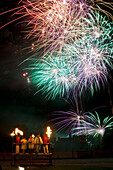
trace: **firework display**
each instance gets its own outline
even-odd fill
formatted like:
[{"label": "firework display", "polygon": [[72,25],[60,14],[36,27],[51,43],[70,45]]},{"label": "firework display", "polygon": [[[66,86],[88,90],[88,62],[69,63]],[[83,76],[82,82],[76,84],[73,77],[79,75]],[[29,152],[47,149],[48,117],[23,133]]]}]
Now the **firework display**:
[{"label": "firework display", "polygon": [[88,114],[90,115],[85,115],[85,117],[86,117],[90,120],[88,121],[90,122],[86,121],[86,124],[89,125],[87,130],[87,134],[90,135],[94,135],[94,137],[99,135],[99,133],[102,137],[104,135],[105,131],[105,130],[109,129],[107,130],[112,129],[113,129],[113,116],[111,117],[107,116],[109,117],[107,117],[103,119],[105,120],[101,121],[97,112],[95,110],[96,117],[94,114],[90,113]]},{"label": "firework display", "polygon": [[92,10],[95,11],[101,11],[101,13],[105,15],[106,14],[107,16],[112,18],[112,14],[108,11],[113,9],[113,3],[103,0],[69,0],[42,0],[44,1],[38,0],[30,0],[23,1],[25,0],[20,0],[20,1],[18,5],[20,6],[16,8],[5,12],[1,14],[1,15],[7,12],[16,11],[12,16],[16,16],[16,18],[5,25],[6,25],[17,20],[23,19],[23,21],[21,21],[26,23],[26,38],[34,38],[35,43],[36,51],[44,47],[46,52],[56,50],[62,50],[62,49],[65,45],[65,43],[73,43],[74,40],[76,40],[82,36],[86,30],[85,28],[84,30],[84,21],[83,17],[88,18],[88,17]]},{"label": "firework display", "polygon": [[[76,89],[81,92],[87,89],[90,91],[93,96],[94,92],[94,91],[100,88],[100,82],[104,88],[105,84],[107,84],[107,79],[108,75],[110,78],[110,73],[109,68],[113,69],[112,68],[112,57],[113,59],[112,52],[113,48],[112,47],[112,43],[113,43],[111,39],[106,42],[106,41],[96,38],[94,41],[93,36],[90,35],[89,37],[84,37],[78,41],[71,45],[66,44],[64,49],[63,50],[59,56],[59,52],[52,52],[51,54],[45,55],[40,64],[41,65],[37,65],[38,59],[36,63],[31,66],[36,69],[31,74],[32,79],[34,83],[38,88],[40,87],[43,93],[48,92],[47,96],[50,98],[50,93],[52,98],[55,98],[59,92],[59,97],[62,97],[66,95],[69,96],[68,92]],[[53,94],[55,93],[56,95]]]},{"label": "firework display", "polygon": [[[64,0],[47,0],[45,1],[25,1],[23,6],[19,11],[18,9],[18,14],[24,13],[22,14],[28,17],[27,24],[27,29],[28,31],[26,37],[27,38],[33,37],[35,46],[33,48],[35,52],[40,49],[44,49],[44,53],[42,58],[33,60],[33,64],[30,65],[28,69],[29,69],[31,74],[29,78],[31,82],[37,87],[36,93],[41,92],[46,98],[51,99],[55,99],[56,97],[63,98],[69,98],[71,92],[75,95],[80,94],[88,89],[92,96],[96,90],[100,88],[102,84],[103,88],[107,82],[108,77],[110,77],[110,69],[112,69],[113,51],[113,39],[112,35],[113,31],[113,22],[109,21],[108,17],[112,18],[112,14],[106,10],[103,10],[102,6],[106,6],[108,8],[112,10],[112,3],[108,3],[107,1],[91,0],[79,0],[72,1]],[[78,105],[77,107],[77,113],[74,109],[67,111],[58,111],[54,113],[56,117],[51,121],[55,121],[54,126],[58,131],[66,131],[67,134],[71,133],[73,135],[93,135],[94,137],[99,135],[103,136],[106,129],[113,129],[113,123],[112,118],[106,117],[102,123],[97,112],[95,112],[96,116],[91,113],[86,114],[78,111]]]},{"label": "firework display", "polygon": [[78,113],[74,110],[68,110],[70,111],[65,112],[67,111],[59,111],[55,112],[54,117],[57,117],[51,120],[52,121],[56,122],[54,123],[54,127],[56,128],[58,132],[63,131],[65,132],[63,133],[69,134],[71,133],[72,135],[75,134],[75,130],[76,131],[76,135],[79,134],[83,133],[84,129],[85,131],[84,125],[85,127],[85,121],[84,116],[85,112],[84,114]]},{"label": "firework display", "polygon": [[96,116],[90,112],[88,113],[77,113],[73,110],[71,110],[66,112],[64,111],[59,111],[55,112],[55,114],[56,118],[55,118],[50,121],[55,121],[54,126],[57,130],[58,132],[63,131],[68,134],[71,133],[73,135],[78,135],[76,136],[83,135],[94,135],[92,136],[96,137],[100,135],[103,136],[106,130],[108,130],[113,129],[113,116],[111,117],[107,116],[109,117],[104,118],[103,122],[99,117],[98,113],[95,111]]},{"label": "firework display", "polygon": [[[34,72],[32,72],[31,77],[36,81],[33,81],[36,86],[45,94],[46,93],[48,97],[54,99],[59,93],[59,97],[69,96],[69,92],[76,89],[82,94],[82,92],[88,89],[91,94],[93,95],[95,91],[95,90],[100,89],[100,84],[102,84],[103,88],[107,83],[107,77],[109,76],[110,78],[110,73],[109,69],[112,69],[113,49],[113,41],[112,37],[113,27],[113,23],[106,20],[106,16],[104,17],[99,13],[101,12],[93,12],[91,9],[90,13],[87,14],[87,18],[82,16],[82,25],[80,30],[80,32],[78,28],[79,35],[78,34],[74,33],[76,38],[72,38],[71,41],[63,42],[63,46],[59,49],[55,48],[54,50],[54,45],[52,45],[52,41],[50,44],[53,48],[50,47],[51,55],[46,53],[44,55],[44,62],[42,62],[42,66],[41,73],[43,73],[42,78],[43,76],[43,80],[38,77],[42,74],[40,74],[40,67],[36,66],[37,70],[34,75]],[[47,59],[49,55],[49,58],[54,58],[49,60],[49,71],[56,63],[65,63],[66,68],[62,67],[62,70],[65,70],[65,78],[66,78],[63,84],[59,80],[56,76],[53,76],[53,72],[52,74],[51,70],[48,76],[48,71],[44,69],[45,65],[46,57]],[[53,41],[56,45],[57,46],[58,45],[56,41],[57,40]],[[54,89],[56,89],[57,93],[55,92],[56,95],[54,95]],[[61,45],[62,41],[58,41]],[[55,52],[55,50],[56,49],[59,51]],[[56,75],[58,76],[57,72],[56,70]],[[61,78],[62,73],[62,71],[60,75]],[[52,81],[52,86],[50,86],[50,85]],[[68,35],[70,37],[71,37],[69,33]],[[76,37],[77,34],[79,36],[78,37]],[[62,84],[63,86],[60,85]]]},{"label": "firework display", "polygon": [[85,16],[83,19],[84,22],[82,22],[86,25],[85,29],[86,29],[88,34],[86,35],[90,36],[89,35],[93,36],[93,39],[97,39],[96,38],[104,42],[106,40],[110,40],[112,36],[113,26],[113,22],[111,22],[108,20],[106,14],[105,16],[103,15],[98,11],[89,11],[91,12],[87,14],[88,17],[86,18]]},{"label": "firework display", "polygon": [[78,86],[77,84],[78,89],[82,92],[83,89],[89,89],[92,95],[94,93],[94,89],[99,89],[100,87],[100,83],[104,86],[107,82],[107,77],[111,75],[110,74],[109,68],[112,68],[112,61],[113,57],[112,52],[113,48],[112,47],[112,40],[108,41],[106,43],[102,41],[97,39],[97,37],[94,41],[92,36],[89,37],[91,38],[85,37],[82,39],[81,40],[78,44],[72,45],[67,47],[69,52],[69,48],[72,52],[72,56],[73,56],[77,57],[74,59],[73,57],[73,65],[76,77],[78,81]]},{"label": "firework display", "polygon": [[[110,76],[110,71],[113,67],[112,61],[113,59],[113,23],[112,21],[113,17],[112,13],[113,9],[113,2],[105,0],[25,0],[27,1],[21,0],[19,3],[19,7],[8,11],[1,14],[2,15],[8,12],[15,11],[13,15],[18,17],[3,26],[15,21],[23,19],[26,24],[25,38],[29,39],[30,37],[33,41],[32,48],[36,57],[30,61],[32,62],[29,66],[27,70],[29,70],[28,82],[36,86],[36,93],[41,92],[46,98],[51,99],[55,99],[56,97],[69,99],[70,94],[76,95],[80,94],[80,95],[88,89],[92,96],[100,87],[104,87],[107,83]],[[103,136],[106,129],[113,129],[113,125],[112,118],[106,117],[101,123],[99,116],[97,112],[95,112],[96,116],[89,112],[88,115],[77,112],[73,109],[69,111],[59,111],[55,113],[58,117],[54,119],[57,122],[54,125],[58,131],[67,130],[66,132],[78,135],[85,134],[97,136],[99,135]],[[37,59],[37,54],[41,51],[42,55],[40,59]]]},{"label": "firework display", "polygon": [[65,57],[61,55],[60,56],[56,53],[54,52],[51,57],[51,54],[47,55],[42,59],[37,60],[37,59],[32,61],[35,62],[29,66],[28,70],[31,71],[30,81],[38,88],[37,94],[40,90],[48,98],[54,99],[58,96],[62,98],[63,97],[68,94],[71,88],[73,80],[76,84],[75,79],[74,67],[71,66],[71,63],[69,59],[68,61],[62,57]]}]

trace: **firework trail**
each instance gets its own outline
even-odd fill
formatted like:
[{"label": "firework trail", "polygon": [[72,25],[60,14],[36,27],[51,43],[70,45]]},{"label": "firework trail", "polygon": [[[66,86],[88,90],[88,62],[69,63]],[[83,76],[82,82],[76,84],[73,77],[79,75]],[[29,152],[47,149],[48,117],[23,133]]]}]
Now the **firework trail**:
[{"label": "firework trail", "polygon": [[103,40],[103,43],[106,39],[106,41],[112,39],[113,26],[113,22],[110,22],[107,18],[107,17],[102,15],[99,11],[89,11],[91,12],[86,15],[89,17],[85,18],[84,16],[83,20],[84,22],[82,23],[86,25],[85,28],[87,31],[87,36],[91,35],[92,37],[93,35],[93,40],[97,38],[97,39],[101,41]]},{"label": "firework trail", "polygon": [[51,54],[46,56],[42,59],[36,59],[32,60],[33,62],[34,63],[30,65],[28,69],[29,70],[31,71],[31,75],[30,77],[31,83],[33,83],[38,89],[36,93],[37,93],[40,91],[49,99],[54,99],[58,96],[61,97],[68,96],[72,85],[72,81],[76,82],[75,81],[75,73],[73,70],[73,66],[72,68],[70,60],[65,59],[65,57],[60,54],[58,57],[58,52],[54,53]]},{"label": "firework trail", "polygon": [[90,121],[86,121],[86,125],[89,125],[86,127],[90,127],[87,129],[87,134],[89,135],[93,135],[94,137],[99,135],[103,136],[106,130],[108,130],[113,129],[113,116],[111,117],[107,116],[109,117],[107,117],[103,119],[105,120],[101,121],[97,112],[95,111],[96,116],[91,113],[90,113],[87,115],[84,116],[89,119],[86,119]]},{"label": "firework trail", "polygon": [[[73,94],[73,99],[69,98],[67,99],[69,100],[65,100],[68,105],[69,103],[70,109],[67,111],[57,111],[53,112],[52,116],[55,117],[50,120],[52,123],[53,121],[53,127],[54,127],[56,132],[63,132],[68,135],[71,133],[73,135],[80,135],[84,134],[83,135],[87,133],[86,131],[87,127],[86,128],[86,123],[85,123],[87,119],[90,119],[84,116],[88,113],[90,112],[88,111],[89,112],[84,112],[81,110],[80,112],[79,108],[81,107],[82,110],[82,106],[79,106],[79,105],[81,102],[81,100],[79,104],[78,100],[78,96]],[[93,108],[92,111],[94,110]],[[88,124],[87,126],[89,126]]]},{"label": "firework trail", "polygon": [[110,130],[113,129],[113,116],[111,117],[107,117],[103,119],[105,120],[101,121],[97,112],[95,111],[96,116],[90,112],[80,113],[82,112],[78,113],[76,111],[72,109],[73,110],[65,111],[56,111],[54,115],[55,118],[54,118],[50,121],[57,122],[52,125],[56,128],[56,132],[66,131],[64,132],[67,134],[71,133],[73,135],[77,135],[77,136],[81,135],[85,135],[89,136],[93,135],[93,137],[96,137],[100,135],[103,136],[106,130]]},{"label": "firework trail", "polygon": [[[46,97],[52,98],[54,99],[57,95],[62,98],[66,94],[70,93],[70,91],[77,91],[75,90],[81,91],[81,95],[84,90],[88,89],[91,93],[93,95],[95,90],[100,89],[100,83],[101,85],[102,83],[103,87],[107,84],[107,79],[108,75],[110,78],[110,73],[109,68],[111,68],[112,70],[113,49],[112,45],[113,41],[110,36],[111,32],[112,31],[109,31],[109,36],[106,36],[103,34],[97,38],[92,33],[88,35],[84,36],[73,44],[72,45],[66,44],[65,43],[65,48],[60,52],[55,52],[45,55],[41,62],[37,60],[36,59],[36,63],[31,65],[30,67],[33,71],[31,76],[33,82],[40,90],[36,92],[42,91],[42,92],[47,94]],[[110,30],[113,30],[111,28],[110,26]],[[37,64],[38,61],[39,64]]]},{"label": "firework trail", "polygon": [[[74,71],[77,79],[78,85],[78,89],[82,92],[85,88],[85,90],[88,89],[90,90],[92,95],[94,94],[94,89],[96,89],[96,90],[100,88],[100,82],[103,86],[104,87],[107,82],[107,77],[110,77],[110,71],[108,70],[113,68],[112,64],[113,56],[113,40],[110,36],[113,30],[113,26],[112,28],[110,23],[109,25],[106,21],[106,26],[103,20],[105,28],[103,26],[102,30],[101,35],[95,36],[94,33],[89,31],[89,34],[87,34],[73,44],[72,45],[66,44],[64,50],[64,52],[68,54],[70,56],[70,60],[72,60],[72,67],[74,67]],[[91,30],[93,30],[93,27],[90,27]],[[73,83],[73,87],[74,89],[74,85]],[[107,36],[106,34],[107,32]]]},{"label": "firework trail", "polygon": [[89,12],[90,14],[91,10],[98,10],[107,15],[111,17],[113,15],[107,11],[103,10],[102,6],[106,6],[107,8],[112,10],[113,9],[112,2],[110,2],[99,0],[70,0],[72,1],[66,0],[47,0],[43,1],[39,0],[40,1],[34,0],[27,0],[25,1],[21,0],[18,5],[20,6],[16,8],[5,12],[0,14],[1,15],[2,15],[8,12],[14,11],[16,10],[17,11],[12,14],[13,18],[15,16],[16,18],[8,23],[7,23],[3,26],[8,25],[8,24],[17,20],[21,23],[21,20],[26,23],[27,28],[25,32],[26,32],[26,38],[33,38],[35,46],[36,51],[42,48],[45,48],[45,52],[57,50],[62,50],[62,49],[65,45],[65,43],[72,43],[80,37],[82,36],[82,35],[85,31],[84,27],[82,23],[83,22],[82,17],[88,18],[87,17]]},{"label": "firework trail", "polygon": [[82,116],[81,113],[76,113],[76,111],[74,110],[71,110],[67,111],[59,111],[55,112],[54,117],[57,117],[53,119],[50,121],[57,122],[53,124],[53,125],[56,130],[56,132],[65,131],[66,135],[67,134],[71,133],[73,135],[75,133],[75,129],[77,129],[77,132],[80,132],[84,127],[85,122],[83,114]]}]

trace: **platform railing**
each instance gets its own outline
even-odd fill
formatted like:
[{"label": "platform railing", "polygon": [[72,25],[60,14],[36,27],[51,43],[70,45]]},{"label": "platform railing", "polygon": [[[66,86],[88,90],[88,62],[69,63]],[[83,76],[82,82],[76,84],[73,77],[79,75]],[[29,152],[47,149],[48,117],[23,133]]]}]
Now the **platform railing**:
[{"label": "platform railing", "polygon": [[[12,146],[12,153],[15,154],[13,153],[17,154],[22,154],[30,153],[28,154],[33,153],[52,153],[52,143],[42,144],[34,144],[30,143],[32,146],[33,147],[29,148],[29,143],[24,144],[25,143],[13,143]],[[46,144],[48,148],[48,152],[44,152],[44,146],[46,146]],[[40,147],[39,152],[37,152],[36,148],[38,145],[39,149]],[[18,147],[18,151],[19,149],[18,153],[16,151],[16,147]],[[22,147],[26,148],[27,149],[22,149]]]},{"label": "platform railing", "polygon": [[[51,143],[43,144],[39,145],[41,144],[32,144],[34,145],[33,149],[29,149],[28,145],[30,144],[28,142],[27,144],[19,143],[13,143],[12,152],[12,165],[20,164],[23,165],[40,165],[38,164],[45,165],[52,165],[52,156],[51,145],[52,145]],[[50,152],[44,152],[43,148],[46,144],[48,147],[48,151]],[[40,146],[42,148],[38,151],[40,152],[36,152],[36,146]],[[26,149],[25,151],[24,149],[24,153],[22,148],[21,150],[22,145],[24,146],[25,144]],[[19,152],[17,154],[16,150],[16,146],[17,147],[19,148]]]}]

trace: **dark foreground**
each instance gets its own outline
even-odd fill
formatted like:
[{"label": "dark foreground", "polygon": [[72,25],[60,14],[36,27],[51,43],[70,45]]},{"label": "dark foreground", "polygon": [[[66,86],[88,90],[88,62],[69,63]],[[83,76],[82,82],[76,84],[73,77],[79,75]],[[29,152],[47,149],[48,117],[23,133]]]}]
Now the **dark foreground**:
[{"label": "dark foreground", "polygon": [[42,165],[32,166],[34,165],[25,165],[27,166],[23,165],[19,166],[19,164],[17,165],[13,165],[12,167],[11,162],[12,161],[0,161],[1,169],[4,170],[18,170],[22,168],[24,168],[21,170],[36,170],[40,169],[45,170],[113,170],[113,158],[94,158],[92,159],[53,159],[52,162],[52,166]]}]

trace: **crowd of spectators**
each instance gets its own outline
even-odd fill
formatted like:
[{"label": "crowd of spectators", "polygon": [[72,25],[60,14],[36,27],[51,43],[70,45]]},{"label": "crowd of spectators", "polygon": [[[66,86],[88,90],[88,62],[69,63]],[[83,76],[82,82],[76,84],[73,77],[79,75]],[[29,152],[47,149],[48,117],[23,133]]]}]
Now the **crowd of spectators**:
[{"label": "crowd of spectators", "polygon": [[33,135],[32,135],[27,139],[24,137],[22,137],[22,140],[19,135],[16,136],[16,140],[14,144],[15,144],[15,153],[17,154],[21,153],[20,152],[24,154],[28,152],[29,153],[40,153],[38,152],[43,151],[45,153],[49,153],[50,151],[48,147],[49,143],[47,142],[51,140],[50,139],[46,137],[45,133],[41,139],[41,137],[38,133],[36,137]]}]

